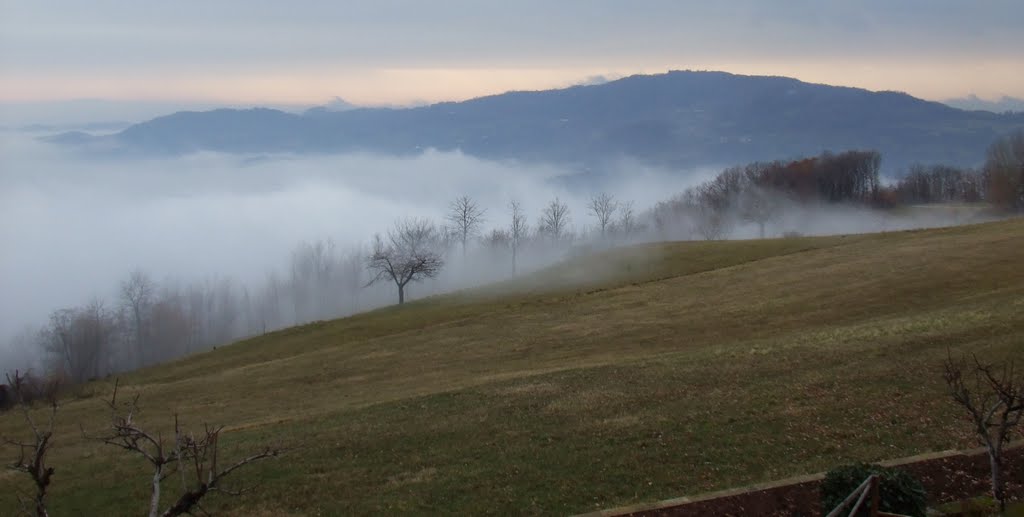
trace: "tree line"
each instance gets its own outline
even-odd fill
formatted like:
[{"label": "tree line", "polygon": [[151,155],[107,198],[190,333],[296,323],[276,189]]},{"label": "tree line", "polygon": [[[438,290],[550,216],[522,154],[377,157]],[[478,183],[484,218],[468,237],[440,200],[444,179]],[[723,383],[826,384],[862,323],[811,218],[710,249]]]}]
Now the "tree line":
[{"label": "tree line", "polygon": [[661,237],[719,239],[729,235],[735,226],[743,224],[755,225],[761,238],[766,237],[766,227],[788,207],[812,204],[839,204],[880,209],[890,209],[910,205],[941,203],[986,203],[997,213],[1009,214],[1024,211],[1024,131],[1019,131],[996,140],[989,148],[984,165],[978,169],[962,168],[944,165],[913,165],[902,178],[890,184],[882,183],[880,176],[881,154],[871,150],[853,150],[836,154],[827,152],[817,156],[785,161],[759,162],[727,168],[713,178],[657,204],[650,211],[649,218]]}]

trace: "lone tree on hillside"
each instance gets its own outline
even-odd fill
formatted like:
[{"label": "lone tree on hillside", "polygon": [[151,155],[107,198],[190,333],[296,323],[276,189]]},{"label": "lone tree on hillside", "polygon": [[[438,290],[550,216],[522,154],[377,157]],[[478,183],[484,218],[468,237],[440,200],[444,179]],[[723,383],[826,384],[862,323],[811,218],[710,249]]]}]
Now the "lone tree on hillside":
[{"label": "lone tree on hillside", "polygon": [[463,256],[465,257],[468,241],[472,238],[478,236],[481,227],[485,220],[484,216],[485,210],[480,208],[469,196],[461,196],[450,203],[449,208],[449,212],[446,218],[451,224],[452,231],[455,237],[461,244]]},{"label": "lone tree on hillside", "polygon": [[613,196],[607,193],[602,193],[592,196],[587,206],[588,211],[598,220],[598,224],[602,238],[606,237],[609,226],[612,223],[614,214],[619,209],[619,203],[615,200]]},{"label": "lone tree on hillside", "polygon": [[394,226],[383,238],[378,234],[375,238],[373,250],[367,261],[367,269],[374,275],[367,286],[383,280],[392,280],[398,289],[399,304],[403,304],[405,297],[405,287],[408,283],[437,276],[444,265],[443,257],[438,250],[439,232],[434,224],[424,219],[405,219],[396,222]]},{"label": "lone tree on hillside", "polygon": [[981,363],[974,355],[969,362],[966,358],[954,359],[950,353],[944,365],[944,378],[953,400],[967,411],[977,436],[987,450],[990,462],[993,497],[999,502],[1001,512],[1005,512],[1005,481],[1003,477],[1004,460],[1003,449],[1011,433],[1018,429],[1024,412],[1024,377],[1016,369],[1012,361],[996,366]]}]

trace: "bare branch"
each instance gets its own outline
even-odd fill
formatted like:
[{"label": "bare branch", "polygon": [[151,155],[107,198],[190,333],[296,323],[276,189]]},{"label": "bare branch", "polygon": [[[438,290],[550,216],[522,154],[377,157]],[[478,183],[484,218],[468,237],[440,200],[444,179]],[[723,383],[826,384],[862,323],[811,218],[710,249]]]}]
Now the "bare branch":
[{"label": "bare branch", "polygon": [[597,218],[601,236],[605,238],[609,226],[615,213],[619,207],[619,203],[615,200],[613,196],[607,193],[602,193],[592,196],[587,206],[588,211]]},{"label": "bare branch", "polygon": [[556,197],[543,209],[540,221],[540,230],[547,234],[553,241],[560,241],[566,234],[570,220],[569,206]]},{"label": "bare branch", "polygon": [[484,217],[486,210],[480,208],[473,199],[468,196],[464,195],[451,202],[449,206],[449,212],[446,218],[452,225],[457,236],[461,242],[463,255],[465,255],[468,241],[479,234],[480,228],[485,221]]},{"label": "bare branch", "polygon": [[[165,443],[162,435],[149,433],[135,423],[134,416],[138,409],[138,394],[126,404],[118,405],[117,398],[119,385],[117,380],[108,406],[112,409],[109,433],[94,439],[138,454],[147,460],[152,467],[150,506],[149,516],[171,516],[188,514],[196,510],[203,511],[199,504],[202,498],[211,491],[219,490],[221,481],[236,470],[250,463],[269,457],[277,457],[281,450],[268,448],[259,453],[247,457],[223,470],[219,466],[219,438],[224,426],[204,425],[204,434],[199,438],[184,430],[177,414],[174,415],[174,441],[170,444]],[[180,474],[181,494],[166,510],[160,511],[161,483],[173,474]]]},{"label": "bare branch", "polygon": [[367,285],[384,280],[391,280],[399,290],[399,304],[404,303],[405,288],[408,283],[436,277],[444,266],[444,260],[439,249],[439,235],[436,226],[427,219],[407,219],[396,222],[385,238],[375,237],[373,250],[367,261],[367,267],[373,274],[373,278]]},{"label": "bare branch", "polygon": [[56,413],[58,407],[54,389],[50,393],[50,413],[47,428],[40,428],[32,417],[25,396],[26,379],[16,370],[13,379],[8,373],[6,377],[16,404],[20,407],[23,417],[33,433],[32,442],[23,442],[4,438],[3,441],[18,448],[19,452],[18,459],[9,465],[10,469],[28,474],[37,489],[32,499],[33,512],[29,510],[29,503],[17,497],[27,513],[41,517],[48,516],[45,500],[55,469],[46,465],[46,455],[52,447],[53,432]]},{"label": "bare branch", "polygon": [[[1019,378],[1012,360],[999,367],[983,363],[973,354],[970,365],[964,358],[954,359],[950,351],[944,364],[943,375],[952,399],[967,411],[978,438],[987,449],[990,460],[993,496],[1000,504],[1001,509],[1005,510],[1005,483],[1002,472],[1004,464],[1003,448],[1010,435],[1020,424],[1024,410],[1024,379]],[[969,369],[970,381],[964,371]]]}]

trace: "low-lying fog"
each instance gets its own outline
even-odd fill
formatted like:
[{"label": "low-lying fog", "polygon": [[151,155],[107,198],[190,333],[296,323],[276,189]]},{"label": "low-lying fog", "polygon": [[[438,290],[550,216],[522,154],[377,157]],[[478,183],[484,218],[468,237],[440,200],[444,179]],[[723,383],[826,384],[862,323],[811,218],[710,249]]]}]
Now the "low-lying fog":
[{"label": "low-lying fog", "polygon": [[[0,243],[0,370],[11,370],[38,358],[39,346],[26,339],[11,340],[16,333],[27,337],[46,324],[53,310],[82,305],[97,298],[113,309],[121,304],[119,286],[133,270],[142,270],[161,287],[223,282],[228,278],[247,299],[265,287],[270,272],[287,281],[295,248],[302,242],[333,241],[336,252],[360,259],[349,262],[359,267],[374,234],[384,232],[400,217],[425,217],[443,225],[451,201],[466,194],[487,211],[481,234],[510,226],[509,201],[520,201],[532,232],[544,207],[557,197],[569,205],[571,233],[593,235],[595,220],[586,207],[595,192],[609,192],[619,201],[632,201],[639,223],[655,204],[715,175],[718,171],[659,171],[623,161],[601,177],[554,166],[483,161],[457,153],[428,152],[410,159],[363,154],[303,156],[246,156],[206,153],[164,158],[122,158],[86,156],[38,141],[33,133],[0,131]],[[863,210],[843,209],[816,210],[812,215],[803,209],[785,212],[770,226],[770,236],[793,230],[807,234],[872,231],[957,222],[938,219],[900,221]],[[461,256],[450,259],[453,270],[425,286],[410,285],[412,297],[510,277],[511,270],[505,259],[495,260],[493,254],[481,254],[477,263],[461,263]],[[393,303],[393,286],[385,285],[366,291],[365,299],[300,316],[298,306],[269,323],[274,327]],[[533,258],[523,256],[520,271],[556,261],[563,253],[535,251]],[[692,229],[660,230],[627,239],[694,238]],[[755,226],[735,226],[727,236],[737,238],[757,236]],[[252,326],[238,325],[231,337],[253,332]]]},{"label": "low-lying fog", "polygon": [[[202,153],[181,157],[121,159],[80,155],[36,140],[32,133],[0,132],[0,286],[0,336],[9,336],[29,325],[42,325],[54,309],[82,304],[95,296],[117,304],[119,283],[134,269],[141,269],[158,281],[188,282],[226,276],[248,286],[262,281],[271,270],[286,271],[292,250],[301,242],[330,239],[340,248],[367,246],[374,233],[384,232],[396,219],[410,216],[427,217],[441,224],[452,200],[466,194],[487,210],[483,230],[508,226],[510,200],[520,200],[531,224],[548,201],[558,196],[570,206],[572,225],[578,229],[592,223],[584,208],[589,191],[567,186],[581,182],[564,179],[574,172],[551,167],[481,161],[458,153],[428,152],[412,159],[364,155],[280,156],[245,156]],[[629,180],[593,186],[645,206],[687,186],[692,177],[674,176],[623,164],[621,177]]]}]

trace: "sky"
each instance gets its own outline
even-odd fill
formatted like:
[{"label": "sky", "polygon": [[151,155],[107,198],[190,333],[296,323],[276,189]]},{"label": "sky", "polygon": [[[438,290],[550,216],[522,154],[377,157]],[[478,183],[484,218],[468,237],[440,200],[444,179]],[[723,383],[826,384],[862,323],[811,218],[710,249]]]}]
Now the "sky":
[{"label": "sky", "polygon": [[588,80],[680,69],[709,69],[760,75],[784,75],[814,82],[900,91],[935,100],[975,94],[983,98],[1024,97],[1024,21],[1019,0],[784,0],[683,1],[679,0],[448,0],[304,1],[236,0],[114,1],[0,0],[0,103],[36,104],[77,99],[96,99],[126,103],[225,105],[317,105],[337,97],[363,105],[400,104],[458,100],[511,90],[561,87]]}]

